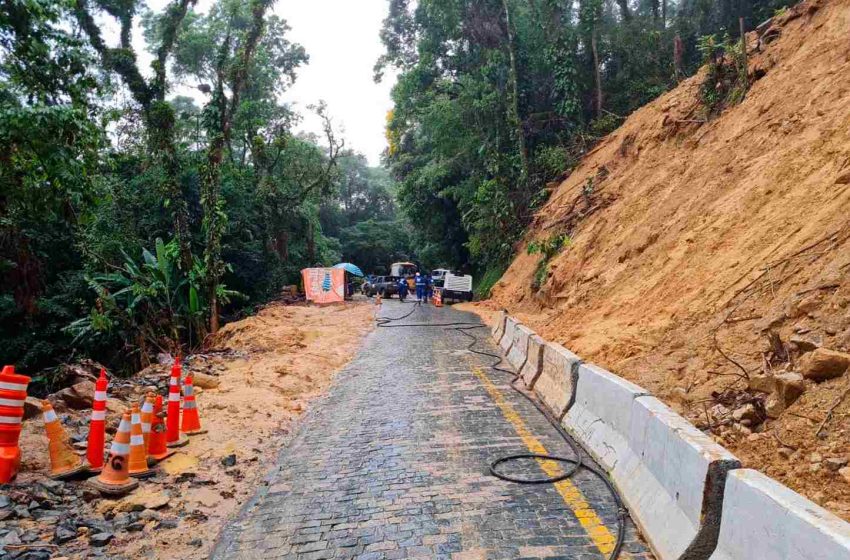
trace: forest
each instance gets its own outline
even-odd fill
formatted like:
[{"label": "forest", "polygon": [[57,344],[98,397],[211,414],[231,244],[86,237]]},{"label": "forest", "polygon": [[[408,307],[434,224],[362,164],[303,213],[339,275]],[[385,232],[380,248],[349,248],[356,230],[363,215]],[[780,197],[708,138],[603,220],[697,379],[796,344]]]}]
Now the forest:
[{"label": "forest", "polygon": [[[445,266],[475,272],[481,294],[499,277],[525,227],[547,196],[550,183],[569,172],[583,154],[635,109],[695,72],[707,57],[735,44],[741,17],[747,30],[789,4],[782,0],[615,0],[419,0],[392,0],[379,37],[386,51],[375,64],[375,80],[395,78],[383,168],[370,167],[364,156],[346,144],[327,106],[318,99],[310,108],[323,122],[322,135],[296,133],[303,116],[279,99],[309,61],[309,52],[289,39],[290,29],[269,0],[216,0],[201,11],[194,0],[174,0],[157,12],[141,0],[3,0],[0,17],[0,362],[43,373],[37,380],[50,384],[50,369],[65,361],[89,357],[127,373],[147,364],[160,352],[174,353],[200,347],[226,321],[245,315],[295,282],[302,267],[348,260],[377,273],[393,259],[413,258],[427,268]],[[135,29],[143,33],[144,49],[133,38]]]},{"label": "forest", "polygon": [[[270,0],[218,0],[205,10],[196,9],[194,0],[175,0],[158,13],[136,0],[8,0],[0,8],[0,328],[0,363],[14,363],[21,371],[45,371],[37,380],[49,384],[51,368],[67,360],[90,357],[126,373],[145,365],[159,353],[195,349],[226,320],[243,315],[279,294],[282,286],[297,283],[301,267],[352,260],[367,268],[383,265],[397,253],[405,257],[407,228],[396,214],[393,182],[385,169],[369,167],[365,157],[347,146],[326,106],[319,99],[310,109],[322,119],[323,136],[294,133],[302,116],[278,100],[310,58],[303,47],[290,41],[287,22],[273,14]],[[144,51],[131,40],[135,28],[143,31]]]}]

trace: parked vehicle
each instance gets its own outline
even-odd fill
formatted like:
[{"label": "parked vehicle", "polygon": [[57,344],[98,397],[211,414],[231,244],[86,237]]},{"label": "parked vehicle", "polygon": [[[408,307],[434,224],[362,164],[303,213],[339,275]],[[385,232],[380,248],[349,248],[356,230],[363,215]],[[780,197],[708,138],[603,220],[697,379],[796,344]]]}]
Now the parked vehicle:
[{"label": "parked vehicle", "polygon": [[434,287],[443,287],[446,274],[450,273],[450,270],[441,268],[439,269],[434,269],[431,273],[432,283]]},{"label": "parked vehicle", "polygon": [[363,293],[369,297],[373,297],[379,294],[383,297],[390,297],[398,292],[397,279],[391,276],[377,276],[371,281],[364,283],[363,289]]},{"label": "parked vehicle", "polygon": [[442,292],[443,301],[450,299],[456,301],[472,301],[473,297],[473,289],[472,291],[473,277],[470,275],[463,275],[447,272],[444,277]]}]

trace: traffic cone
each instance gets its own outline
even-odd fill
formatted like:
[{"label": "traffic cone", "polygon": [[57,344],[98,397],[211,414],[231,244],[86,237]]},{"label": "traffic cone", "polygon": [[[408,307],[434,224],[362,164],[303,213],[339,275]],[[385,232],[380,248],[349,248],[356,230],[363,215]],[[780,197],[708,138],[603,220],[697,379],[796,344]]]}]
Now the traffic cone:
[{"label": "traffic cone", "polygon": [[139,482],[129,476],[129,464],[131,429],[131,415],[130,411],[124,411],[117,433],[112,442],[109,457],[99,476],[88,481],[91,486],[107,496],[123,496],[138,487]]},{"label": "traffic cone", "polygon": [[89,468],[92,472],[99,473],[102,469],[104,461],[105,443],[106,404],[107,398],[108,381],[106,377],[105,369],[101,369],[99,378],[96,382],[95,392],[89,431],[88,437],[87,458],[89,464]]},{"label": "traffic cone", "polygon": [[30,381],[30,377],[16,374],[14,366],[5,366],[0,374],[0,484],[9,483],[16,475],[20,465],[21,453],[18,443],[21,430],[21,424],[24,412],[24,405],[27,395],[27,387]]},{"label": "traffic cone", "polygon": [[379,293],[378,295],[377,293],[375,301],[375,305],[380,306],[382,303],[382,297]]},{"label": "traffic cone", "polygon": [[153,392],[148,392],[144,400],[144,402],[141,408],[141,421],[142,431],[146,454],[150,444],[150,435],[151,431],[155,397]]},{"label": "traffic cone", "polygon": [[439,288],[434,290],[433,297],[433,302],[436,308],[437,307],[443,307],[441,290]]},{"label": "traffic cone", "polygon": [[76,454],[70,444],[66,433],[51,404],[45,400],[42,404],[43,417],[49,442],[48,449],[51,465],[50,479],[67,479],[88,469],[80,456]]},{"label": "traffic cone", "polygon": [[151,427],[151,431],[148,449],[148,458],[155,462],[159,462],[176,452],[167,449],[166,440],[166,429],[163,420],[164,414],[162,410],[163,406],[163,400],[161,395],[157,395],[155,399]]},{"label": "traffic cone", "polygon": [[180,382],[182,370],[179,355],[175,360],[173,365],[169,382],[169,388],[167,414],[166,421],[166,443],[167,447],[179,447],[188,444],[188,437],[184,434],[180,434]]},{"label": "traffic cone", "polygon": [[135,478],[147,478],[154,475],[155,471],[148,468],[147,455],[143,434],[140,409],[137,404],[133,404],[131,414],[131,432],[129,462],[129,475]]},{"label": "traffic cone", "polygon": [[184,399],[182,417],[181,432],[190,435],[205,434],[207,430],[202,430],[196,400],[194,394],[193,379],[190,373],[184,381],[183,388]]}]

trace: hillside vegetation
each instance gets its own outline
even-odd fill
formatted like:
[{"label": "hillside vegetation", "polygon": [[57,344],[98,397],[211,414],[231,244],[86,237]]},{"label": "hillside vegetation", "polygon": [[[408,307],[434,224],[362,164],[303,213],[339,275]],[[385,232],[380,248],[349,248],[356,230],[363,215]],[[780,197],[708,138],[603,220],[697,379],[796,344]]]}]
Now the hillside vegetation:
[{"label": "hillside vegetation", "polygon": [[705,108],[707,68],[638,111],[599,144],[554,191],[534,219],[509,268],[493,290],[490,307],[505,307],[542,335],[650,389],[739,455],[749,466],[760,469],[850,520],[850,471],[847,467],[850,426],[847,361],[850,344],[850,109],[850,0],[807,1],[775,16],[769,24],[747,35],[749,90],[741,103],[730,105],[709,119]]}]

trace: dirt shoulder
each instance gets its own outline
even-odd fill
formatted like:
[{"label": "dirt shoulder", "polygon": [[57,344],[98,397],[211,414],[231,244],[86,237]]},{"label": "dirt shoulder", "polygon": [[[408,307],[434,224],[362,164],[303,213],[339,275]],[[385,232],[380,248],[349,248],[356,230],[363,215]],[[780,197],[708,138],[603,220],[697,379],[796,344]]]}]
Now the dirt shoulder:
[{"label": "dirt shoulder", "polygon": [[[366,334],[374,327],[374,306],[364,302],[324,307],[270,305],[252,317],[224,326],[211,352],[188,357],[186,370],[195,374],[198,405],[205,434],[191,437],[189,445],[160,464],[161,474],[143,482],[138,490],[123,500],[104,500],[85,490],[82,482],[54,483],[46,480],[47,442],[40,416],[25,422],[22,443],[24,463],[16,484],[7,487],[10,500],[0,540],[9,552],[45,550],[53,556],[85,557],[98,540],[109,540],[102,550],[112,557],[162,559],[207,557],[224,522],[254,494],[298,417],[308,408],[311,400],[325,392],[337,371],[353,358]],[[163,389],[167,380],[168,365],[150,367],[131,381],[114,383],[116,398],[110,390],[110,421],[114,423],[119,410],[151,384]],[[59,413],[78,449],[84,447],[88,410],[65,410]]]}]

